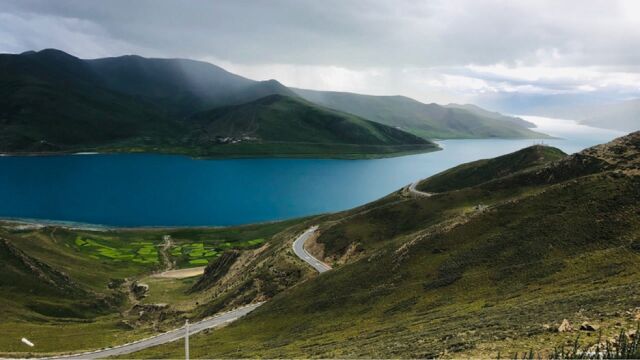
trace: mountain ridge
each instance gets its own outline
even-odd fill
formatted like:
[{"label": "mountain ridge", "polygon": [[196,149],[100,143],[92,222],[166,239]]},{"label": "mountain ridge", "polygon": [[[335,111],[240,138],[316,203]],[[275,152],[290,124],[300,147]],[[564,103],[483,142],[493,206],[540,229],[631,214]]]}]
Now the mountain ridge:
[{"label": "mountain ridge", "polygon": [[[389,156],[438,149],[435,145],[427,141],[417,141],[413,135],[398,136],[411,143],[379,141],[374,137],[367,137],[366,132],[375,133],[386,127],[380,124],[372,125],[356,119],[351,115],[336,113],[324,120],[342,118],[359,125],[332,131],[353,131],[354,144],[313,141],[313,130],[308,134],[296,134],[284,125],[289,121],[293,122],[313,113],[298,111],[298,118],[280,118],[280,127],[289,137],[279,137],[277,143],[265,144],[240,137],[221,141],[206,138],[206,133],[199,134],[190,117],[205,111],[226,106],[251,107],[253,102],[274,95],[298,98],[293,92],[275,80],[255,81],[235,75],[208,63],[188,60],[148,59],[137,56],[129,56],[92,60],[83,60],[58,50],[48,49],[38,52],[30,52],[19,55],[0,55],[0,151],[14,154],[94,151],[105,152],[167,152],[202,157],[227,157],[272,156],[358,158]],[[317,105],[297,103],[299,108],[320,109]],[[298,144],[301,136],[317,146]],[[400,130],[388,128],[385,133],[400,133]],[[352,134],[336,134],[335,140]],[[313,128],[318,131],[323,128],[323,123]],[[364,137],[374,142],[361,141]],[[334,110],[323,109],[326,114]],[[247,119],[238,118],[239,123]]]},{"label": "mountain ridge", "polygon": [[[297,98],[301,90],[287,88],[276,80],[254,81],[232,73],[210,63],[185,59],[146,58],[136,55],[84,60],[56,49],[47,49],[19,54],[0,54],[0,124],[3,130],[0,136],[0,151],[11,153],[39,153],[85,151],[142,151],[180,153],[202,156],[215,152],[222,156],[232,156],[224,149],[195,149],[184,141],[184,135],[192,130],[185,120],[197,113],[225,106],[245,104],[274,94]],[[381,97],[349,94],[368,101],[361,106],[369,110],[364,112],[338,106],[330,106],[310,100],[317,105],[323,106],[412,133],[423,138],[457,138],[500,137],[513,138],[546,137],[528,129],[520,122],[489,112],[475,111],[423,103],[401,96]],[[319,157],[328,152],[334,154],[352,150],[316,149]],[[259,149],[252,149],[252,155],[279,155],[272,149],[262,154]],[[390,98],[397,105],[384,109]],[[350,98],[339,101],[350,103]],[[370,148],[367,153],[378,151]]]},{"label": "mountain ridge", "polygon": [[345,92],[309,90],[293,88],[301,97],[324,106],[360,116],[370,120],[405,130],[422,137],[431,139],[472,138],[548,138],[548,135],[538,133],[529,129],[532,124],[521,119],[506,116],[483,109],[471,111],[467,105],[451,105],[444,106],[433,103],[426,104],[402,95],[384,96],[367,95]]}]

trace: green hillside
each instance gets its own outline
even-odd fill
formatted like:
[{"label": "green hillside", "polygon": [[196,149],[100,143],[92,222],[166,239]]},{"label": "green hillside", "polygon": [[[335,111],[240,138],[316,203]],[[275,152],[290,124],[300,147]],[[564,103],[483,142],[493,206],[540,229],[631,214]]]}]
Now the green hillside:
[{"label": "green hillside", "polygon": [[376,96],[342,92],[321,91],[294,89],[301,97],[318,104],[349,113],[377,122],[398,128],[428,139],[483,138],[545,138],[549,136],[528,129],[532,124],[519,119],[502,115],[466,105],[453,105],[443,106],[436,104],[425,104],[404,96]]},{"label": "green hillside", "polygon": [[[290,90],[274,80],[259,82],[237,76],[208,63],[178,59],[148,59],[136,56],[88,60],[82,60],[58,50],[50,49],[16,55],[0,54],[0,152],[21,154],[90,151],[113,152],[163,152],[209,157],[268,156],[302,156],[351,158],[386,156],[437,149],[435,145],[398,130],[375,124],[305,102],[286,101],[262,119],[267,121],[261,129],[261,141],[252,141],[239,137],[221,141],[202,129],[214,130],[215,125],[192,120],[224,113],[234,113],[215,123],[228,127],[248,130],[242,126],[252,122],[254,101],[274,95],[298,97]],[[237,131],[224,136],[231,137],[241,134]]]},{"label": "green hillside", "polygon": [[[520,160],[507,172],[503,166],[476,166],[487,171],[495,168],[497,176],[477,178],[466,186],[459,180],[452,190],[429,197],[414,195],[403,189],[367,206],[316,220],[322,234],[309,249],[334,265],[334,269],[283,292],[242,320],[210,334],[195,335],[191,340],[191,354],[195,357],[220,357],[417,358],[509,357],[531,351],[534,357],[552,357],[553,348],[572,347],[577,338],[581,351],[599,341],[597,332],[579,329],[583,323],[602,330],[601,341],[636,328],[639,317],[640,269],[637,265],[640,253],[640,131],[568,157],[548,148],[548,157],[540,158],[538,148],[529,148],[510,156]],[[180,342],[137,353],[136,357],[179,357],[183,346]],[[567,331],[556,331],[565,318],[573,327]]]},{"label": "green hillside", "polygon": [[484,159],[460,165],[430,177],[424,181],[420,182],[416,187],[420,191],[436,193],[455,190],[480,184],[496,178],[505,176],[527,168],[543,165],[566,156],[563,152],[556,148],[545,146],[537,145],[520,150],[510,154],[491,159]]},{"label": "green hillside", "polygon": [[[370,151],[368,147],[381,149],[374,152],[411,151],[437,149],[436,145],[428,141],[405,132],[351,115],[323,108],[303,100],[279,95],[272,95],[249,103],[219,108],[197,114],[188,119],[189,125],[195,128],[193,135],[197,142],[202,143],[221,141],[243,141],[249,146],[273,146],[286,142],[295,144],[301,149],[308,147],[310,153],[319,146],[334,145],[352,149],[354,153],[360,152],[365,153]],[[240,143],[237,147],[242,152]]]},{"label": "green hillside", "polygon": [[27,53],[19,55],[0,55],[0,152],[41,152],[91,148],[127,141],[143,144],[147,137],[149,143],[164,142],[175,133],[183,131],[181,125],[163,116],[161,111],[146,103],[104,88],[101,79],[81,60],[59,51],[47,50],[36,53]]}]

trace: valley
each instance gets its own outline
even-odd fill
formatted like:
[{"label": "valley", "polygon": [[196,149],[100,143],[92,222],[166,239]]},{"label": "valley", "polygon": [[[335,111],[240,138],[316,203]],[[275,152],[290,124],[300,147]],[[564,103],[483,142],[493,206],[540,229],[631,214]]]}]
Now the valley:
[{"label": "valley", "polygon": [[[221,229],[86,230],[5,222],[0,236],[4,239],[5,273],[13,274],[2,288],[6,322],[5,333],[28,337],[38,344],[38,353],[80,352],[97,348],[101,342],[110,346],[180,327],[185,317],[195,321],[235,307],[266,302],[238,321],[216,330],[193,335],[190,348],[194,357],[436,357],[485,356],[532,351],[545,357],[581,337],[580,347],[588,348],[599,340],[580,323],[602,330],[605,339],[613,339],[620,330],[633,331],[638,313],[637,262],[638,208],[640,133],[634,133],[569,156],[554,147],[536,145],[496,158],[464,164],[402,188],[378,200],[350,210],[286,222]],[[178,269],[198,266],[202,257],[208,264],[202,276],[186,278],[159,278],[151,275],[167,268],[160,250],[169,245],[167,253]],[[182,342],[172,342],[124,356],[150,358],[182,356]],[[40,297],[28,296],[26,302],[14,301],[17,282],[30,281],[42,288]],[[88,344],[75,334],[89,330],[101,335]],[[317,277],[316,261],[334,269]],[[13,342],[2,345],[12,349],[19,352],[20,344]],[[558,331],[565,319],[573,328]]]},{"label": "valley", "polygon": [[229,253],[241,254],[239,261],[248,261],[248,257],[279,232],[301,221],[294,220],[286,222],[230,228],[184,228],[123,230],[113,229],[90,229],[50,226],[4,221],[0,224],[0,252],[3,277],[0,283],[0,301],[2,305],[0,330],[5,336],[0,341],[0,351],[4,357],[24,350],[15,337],[27,337],[37,345],[33,350],[39,354],[88,351],[125,343],[179,327],[183,324],[185,318],[211,316],[222,310],[229,310],[248,304],[264,295],[259,284],[243,283],[245,287],[236,294],[231,293],[224,300],[217,293],[218,304],[210,304],[211,292],[229,290],[230,282],[221,287],[210,285],[196,292],[190,291],[195,285],[199,276],[163,278],[157,275],[168,268],[161,254],[165,239],[168,235],[174,244],[167,249],[171,265],[185,270],[223,258]]}]

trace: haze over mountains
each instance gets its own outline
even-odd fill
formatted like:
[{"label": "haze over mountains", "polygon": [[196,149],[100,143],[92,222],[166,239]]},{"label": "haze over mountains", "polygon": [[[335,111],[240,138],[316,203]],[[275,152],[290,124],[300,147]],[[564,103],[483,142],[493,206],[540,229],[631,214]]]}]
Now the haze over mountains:
[{"label": "haze over mountains", "polygon": [[377,122],[405,130],[426,138],[438,138],[442,139],[455,138],[543,138],[547,136],[527,129],[533,125],[520,119],[490,112],[475,106],[450,104],[446,106],[435,104],[425,104],[404,96],[380,96],[364,95],[351,93],[294,89],[298,94],[306,99],[325,106],[352,113]]},{"label": "haze over mountains", "polygon": [[[332,127],[322,122],[314,122],[315,129],[307,128],[305,135],[289,133],[290,137],[278,137],[279,142],[306,142],[330,144],[375,146],[379,148],[339,150],[332,151],[373,154],[404,152],[399,148],[380,149],[380,146],[409,146],[415,151],[434,149],[434,145],[424,139],[441,138],[538,138],[547,136],[530,130],[526,122],[468,106],[444,106],[422,103],[405,97],[395,96],[390,97],[290,89],[275,80],[255,81],[228,72],[210,63],[180,59],[150,59],[137,56],[126,56],[89,60],[83,60],[54,49],[16,55],[0,54],[0,117],[2,121],[1,150],[7,152],[44,152],[89,150],[112,151],[155,151],[185,153],[206,156],[278,155],[280,151],[272,145],[261,146],[273,139],[263,138],[250,131],[240,133],[224,128],[208,142],[198,142],[203,137],[194,135],[194,124],[189,120],[199,112],[227,106],[254,106],[250,102],[272,95],[294,98],[302,97],[308,101],[286,101],[282,103],[310,108],[304,111],[281,112],[280,124],[302,119],[309,114],[323,111],[341,119],[342,124],[354,120],[355,127],[348,128],[354,135],[334,133],[328,137],[319,134],[325,131],[344,132],[348,129]],[[385,129],[382,133],[395,134],[405,131],[421,137],[402,135],[392,141],[369,132],[374,126],[379,130],[386,125],[398,130]],[[314,149],[283,149],[283,155],[314,154],[322,155],[325,150]],[[382,126],[365,125],[367,120],[377,122]],[[237,110],[235,118],[240,114],[252,112]],[[263,133],[276,130],[261,128]]]},{"label": "haze over mountains", "polygon": [[534,113],[546,116],[577,120],[584,124],[597,127],[625,131],[635,131],[640,129],[640,99],[628,100],[601,104],[581,105],[575,105],[571,106],[565,105],[551,106],[537,109]]}]

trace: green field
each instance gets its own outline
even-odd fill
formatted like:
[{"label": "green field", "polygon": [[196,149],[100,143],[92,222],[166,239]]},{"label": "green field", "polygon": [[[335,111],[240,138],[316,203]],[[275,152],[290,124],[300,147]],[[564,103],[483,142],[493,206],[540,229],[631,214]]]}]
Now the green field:
[{"label": "green field", "polygon": [[205,265],[213,258],[219,256],[224,251],[230,249],[250,249],[262,245],[266,239],[260,238],[256,239],[232,242],[225,241],[224,239],[214,240],[210,240],[206,242],[196,243],[181,243],[173,247],[170,252],[171,256],[175,259],[180,266],[190,266],[188,265],[199,266]]},{"label": "green field", "polygon": [[149,241],[141,241],[128,243],[126,247],[111,247],[108,241],[104,241],[94,240],[90,238],[83,238],[79,236],[73,241],[77,250],[88,253],[90,257],[97,259],[101,258],[116,261],[129,261],[142,264],[158,264],[158,256],[157,245]]}]

